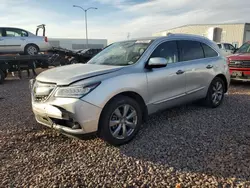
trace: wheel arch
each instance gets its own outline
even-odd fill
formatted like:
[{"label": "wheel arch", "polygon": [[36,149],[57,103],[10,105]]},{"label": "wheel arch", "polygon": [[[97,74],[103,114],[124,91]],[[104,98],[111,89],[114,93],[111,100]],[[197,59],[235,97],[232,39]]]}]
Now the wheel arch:
[{"label": "wheel arch", "polygon": [[40,49],[38,45],[34,43],[29,43],[25,45],[24,50],[28,47],[27,46],[31,45],[36,46],[36,47],[38,50],[39,53]]},{"label": "wheel arch", "polygon": [[106,104],[105,105],[101,112],[98,124],[98,131],[100,127],[100,122],[102,118],[101,118],[103,113],[105,110],[105,109],[110,102],[115,98],[119,96],[126,96],[131,98],[138,102],[139,106],[140,105],[142,112],[143,116],[143,120],[147,120],[146,119],[148,115],[148,110],[145,102],[141,95],[136,92],[132,91],[125,91],[121,92],[117,94],[110,98]]},{"label": "wheel arch", "polygon": [[225,94],[228,90],[228,82],[225,75],[221,74],[219,74],[215,76],[221,79],[222,79],[225,84]]}]

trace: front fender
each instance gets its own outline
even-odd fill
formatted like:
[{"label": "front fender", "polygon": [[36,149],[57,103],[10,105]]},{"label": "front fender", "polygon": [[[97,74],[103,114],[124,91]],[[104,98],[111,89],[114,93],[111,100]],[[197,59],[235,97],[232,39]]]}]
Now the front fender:
[{"label": "front fender", "polygon": [[147,105],[148,98],[148,94],[147,81],[146,74],[142,72],[143,73],[137,73],[125,74],[107,79],[101,82],[101,84],[90,93],[81,99],[85,101],[95,105],[101,108],[103,108],[110,99],[119,94],[125,92],[130,92],[128,91],[134,92],[140,95],[144,100]]}]

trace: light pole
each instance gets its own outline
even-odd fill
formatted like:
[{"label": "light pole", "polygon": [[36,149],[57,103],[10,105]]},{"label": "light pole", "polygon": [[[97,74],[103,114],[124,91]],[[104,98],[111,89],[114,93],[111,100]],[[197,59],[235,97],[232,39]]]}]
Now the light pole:
[{"label": "light pole", "polygon": [[86,31],[86,46],[88,49],[88,37],[87,22],[87,11],[91,9],[93,9],[97,10],[97,8],[95,7],[90,7],[86,9],[85,9],[82,7],[77,5],[73,5],[73,7],[79,8],[83,10],[85,13],[85,17]]}]

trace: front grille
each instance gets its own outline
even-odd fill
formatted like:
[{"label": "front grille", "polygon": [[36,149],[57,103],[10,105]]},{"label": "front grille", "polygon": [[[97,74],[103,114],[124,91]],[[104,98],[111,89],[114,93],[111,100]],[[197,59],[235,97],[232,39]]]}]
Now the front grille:
[{"label": "front grille", "polygon": [[32,87],[32,92],[33,100],[36,102],[45,102],[49,97],[52,92],[56,87],[56,84],[46,83],[44,83],[36,81],[34,84],[33,89]]},{"label": "front grille", "polygon": [[250,61],[249,60],[246,60],[242,61],[230,61],[229,63],[229,67],[242,68],[250,68]]}]

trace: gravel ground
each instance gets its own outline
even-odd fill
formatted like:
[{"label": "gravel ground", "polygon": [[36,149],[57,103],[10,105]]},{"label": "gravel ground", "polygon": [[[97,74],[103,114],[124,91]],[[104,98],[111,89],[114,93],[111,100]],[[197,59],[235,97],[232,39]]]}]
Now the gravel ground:
[{"label": "gravel ground", "polygon": [[128,144],[118,148],[108,145],[98,138],[83,140],[68,138],[35,122],[31,109],[28,85],[28,79],[22,80],[7,80],[4,85],[0,85],[0,153],[0,187],[192,187],[250,187],[250,83],[235,83],[231,85],[230,91],[222,106],[216,109],[209,109],[195,105],[189,105],[162,112],[149,117],[148,121],[144,124],[142,129],[134,140]]}]

